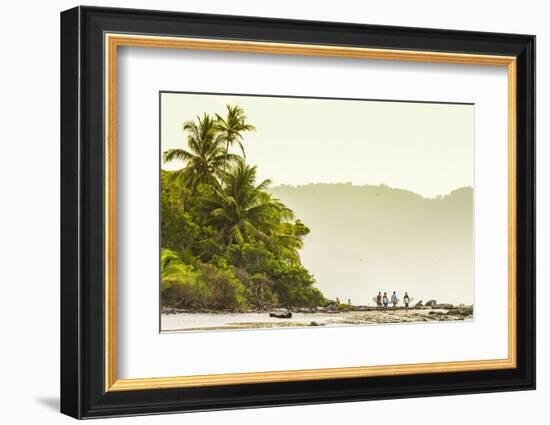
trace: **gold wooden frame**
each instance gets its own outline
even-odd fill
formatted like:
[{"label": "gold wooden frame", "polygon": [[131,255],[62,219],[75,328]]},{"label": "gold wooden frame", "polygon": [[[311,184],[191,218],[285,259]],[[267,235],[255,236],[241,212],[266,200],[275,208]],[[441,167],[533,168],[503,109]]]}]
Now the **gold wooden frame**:
[{"label": "gold wooden frame", "polygon": [[[503,56],[381,49],[274,43],[150,36],[107,33],[104,40],[105,46],[105,229],[105,391],[122,391],[260,383],[362,377],[490,370],[515,368],[517,364],[516,341],[516,258],[517,244],[516,221],[516,83],[516,57]],[[116,368],[116,261],[116,138],[117,50],[119,46],[221,51],[350,58],[499,66],[507,67],[508,79],[508,357],[504,359],[356,367],[223,374],[134,379],[117,379]]]}]

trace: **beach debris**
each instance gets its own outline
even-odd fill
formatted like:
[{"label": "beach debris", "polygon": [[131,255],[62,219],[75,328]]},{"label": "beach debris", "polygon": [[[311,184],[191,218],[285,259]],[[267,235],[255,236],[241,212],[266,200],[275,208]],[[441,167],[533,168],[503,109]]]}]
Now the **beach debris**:
[{"label": "beach debris", "polygon": [[301,313],[314,313],[323,308],[321,307],[295,307],[292,309],[294,312]]},{"label": "beach debris", "polygon": [[271,317],[279,318],[283,319],[287,319],[292,318],[292,314],[290,311],[286,310],[278,310],[276,311],[270,312],[269,315]]}]

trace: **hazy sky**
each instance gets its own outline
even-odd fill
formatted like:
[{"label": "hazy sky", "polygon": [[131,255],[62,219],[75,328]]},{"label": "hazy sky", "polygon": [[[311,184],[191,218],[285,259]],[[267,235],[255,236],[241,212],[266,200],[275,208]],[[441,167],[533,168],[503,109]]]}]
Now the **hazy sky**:
[{"label": "hazy sky", "polygon": [[[164,93],[161,98],[162,112],[161,128],[162,136],[162,150],[186,146],[182,123],[206,112],[225,115],[225,104],[238,105],[244,109],[249,122],[258,128],[255,132],[245,134],[244,144],[248,162],[258,165],[258,180],[270,178],[275,185],[293,184],[350,182],[357,185],[384,183],[392,187],[408,189],[427,197],[445,194],[459,187],[474,185],[474,105],[462,105],[372,101],[303,99],[264,97]],[[166,169],[180,168],[181,164],[163,164]]]}]

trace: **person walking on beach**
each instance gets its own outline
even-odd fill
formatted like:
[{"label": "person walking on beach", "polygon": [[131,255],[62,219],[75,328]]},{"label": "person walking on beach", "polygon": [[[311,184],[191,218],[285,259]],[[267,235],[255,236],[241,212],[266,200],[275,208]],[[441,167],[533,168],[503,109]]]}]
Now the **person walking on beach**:
[{"label": "person walking on beach", "polygon": [[395,308],[398,302],[397,295],[396,297],[396,293],[394,290],[391,297],[391,301],[392,303],[394,308]]},{"label": "person walking on beach", "polygon": [[404,303],[406,308],[410,307],[409,306],[410,300],[409,296],[407,292],[405,292],[403,300]]},{"label": "person walking on beach", "polygon": [[378,307],[382,307],[382,297],[381,292],[379,292],[376,298],[376,303]]},{"label": "person walking on beach", "polygon": [[388,299],[387,294],[385,291],[382,298],[382,301],[384,308],[387,308],[388,304]]}]

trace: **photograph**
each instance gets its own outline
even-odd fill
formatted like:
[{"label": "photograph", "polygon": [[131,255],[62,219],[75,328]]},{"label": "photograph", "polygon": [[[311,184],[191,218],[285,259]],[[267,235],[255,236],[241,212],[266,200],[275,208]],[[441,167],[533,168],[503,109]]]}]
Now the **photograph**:
[{"label": "photograph", "polygon": [[347,99],[161,91],[160,95],[160,332],[210,331],[307,327],[374,325],[474,320],[474,104],[370,99]]}]

